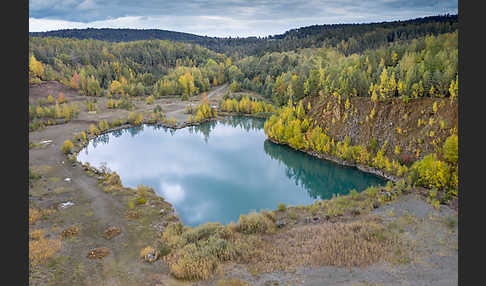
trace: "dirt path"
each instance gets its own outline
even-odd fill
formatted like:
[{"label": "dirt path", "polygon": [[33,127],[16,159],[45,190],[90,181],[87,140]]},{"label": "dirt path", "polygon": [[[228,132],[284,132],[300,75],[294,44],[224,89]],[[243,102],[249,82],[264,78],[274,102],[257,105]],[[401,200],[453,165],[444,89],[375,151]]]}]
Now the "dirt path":
[{"label": "dirt path", "polygon": [[[202,100],[201,95],[199,95],[192,98],[188,101],[175,101],[169,105],[165,105],[162,110],[170,110],[166,112],[167,119],[172,117],[181,122],[187,120],[188,116],[185,112],[185,108],[189,105],[196,105],[200,104]],[[207,97],[210,105],[216,105],[222,97],[228,86],[228,84],[222,84],[224,85],[218,86],[207,92]]]}]

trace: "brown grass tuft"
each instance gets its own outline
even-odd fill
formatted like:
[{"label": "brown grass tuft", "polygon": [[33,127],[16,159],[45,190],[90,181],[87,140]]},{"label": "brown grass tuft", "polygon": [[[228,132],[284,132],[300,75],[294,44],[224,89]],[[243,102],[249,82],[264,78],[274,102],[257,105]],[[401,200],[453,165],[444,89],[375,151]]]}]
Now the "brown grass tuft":
[{"label": "brown grass tuft", "polygon": [[62,238],[66,238],[77,235],[80,231],[80,228],[77,226],[71,226],[63,230],[61,234]]},{"label": "brown grass tuft", "polygon": [[88,255],[86,256],[90,259],[101,259],[109,255],[110,254],[110,250],[108,248],[104,247],[100,247],[89,251]]},{"label": "brown grass tuft", "polygon": [[138,219],[141,215],[139,211],[135,210],[129,210],[125,212],[125,218],[128,219]]},{"label": "brown grass tuft", "polygon": [[104,232],[104,238],[109,240],[118,235],[121,233],[121,229],[120,228],[115,226],[110,226],[112,227],[108,227]]}]

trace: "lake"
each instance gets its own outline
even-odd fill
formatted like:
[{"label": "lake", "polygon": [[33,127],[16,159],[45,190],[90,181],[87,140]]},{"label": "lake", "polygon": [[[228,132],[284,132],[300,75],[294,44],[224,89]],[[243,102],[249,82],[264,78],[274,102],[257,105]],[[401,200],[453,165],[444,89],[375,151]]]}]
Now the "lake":
[{"label": "lake", "polygon": [[153,125],[144,125],[111,132],[92,140],[88,144],[78,155],[78,160],[98,168],[104,164],[112,171],[116,171],[120,176],[124,186],[135,188],[140,184],[153,187],[156,193],[172,204],[184,224],[194,226],[209,222],[219,222],[225,225],[231,221],[236,222],[240,215],[263,209],[275,210],[279,203],[296,206],[310,204],[318,200],[332,198],[333,194],[346,194],[353,189],[361,191],[372,185],[385,185],[385,181],[379,177],[358,170],[315,158],[305,153],[268,141],[263,131],[264,119],[241,117],[227,117],[222,120],[209,122],[176,130]]}]

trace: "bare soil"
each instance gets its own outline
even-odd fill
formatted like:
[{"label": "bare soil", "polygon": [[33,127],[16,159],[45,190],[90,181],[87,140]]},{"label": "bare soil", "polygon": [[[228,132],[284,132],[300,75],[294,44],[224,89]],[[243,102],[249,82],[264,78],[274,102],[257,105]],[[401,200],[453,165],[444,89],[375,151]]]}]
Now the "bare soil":
[{"label": "bare soil", "polygon": [[[237,278],[253,285],[456,285],[458,280],[457,225],[457,211],[444,206],[437,210],[430,207],[421,196],[410,195],[402,197],[392,204],[378,208],[372,213],[383,218],[384,224],[398,232],[410,246],[409,260],[395,265],[381,263],[364,268],[317,267],[296,269],[288,272],[266,273],[250,273],[244,265],[227,265],[210,280],[196,282],[178,281],[169,275],[168,265],[159,259],[153,263],[144,262],[140,257],[140,251],[147,246],[153,245],[155,240],[174,214],[173,207],[162,199],[150,197],[145,205],[138,205],[132,210],[127,202],[137,194],[125,189],[115,192],[105,192],[96,175],[87,172],[78,164],[72,164],[61,151],[61,145],[76,133],[87,129],[91,123],[127,117],[129,111],[121,109],[111,110],[106,108],[106,98],[98,98],[98,112],[89,114],[82,105],[87,98],[78,94],[75,90],[52,80],[38,85],[31,86],[29,92],[29,102],[36,105],[38,99],[62,92],[68,102],[78,102],[82,104],[81,112],[77,118],[64,124],[49,126],[40,131],[29,132],[29,141],[39,145],[29,150],[29,167],[42,177],[33,180],[29,188],[29,205],[31,209],[50,210],[29,227],[29,231],[44,229],[46,237],[62,237],[62,247],[46,263],[30,268],[29,279],[30,285],[217,285],[220,280],[227,278]],[[150,106],[142,100],[136,102],[134,112],[150,112],[158,103],[168,118],[172,116],[179,121],[184,121],[188,118],[183,109],[189,104],[200,104],[201,94],[186,102],[177,97],[160,99]],[[210,105],[216,105],[227,88],[227,84],[215,88],[207,93]],[[116,236],[105,238],[105,230],[117,226]],[[39,144],[39,142],[52,139],[51,143]],[[100,258],[90,260],[90,253]],[[306,226],[297,223],[294,228]]]}]

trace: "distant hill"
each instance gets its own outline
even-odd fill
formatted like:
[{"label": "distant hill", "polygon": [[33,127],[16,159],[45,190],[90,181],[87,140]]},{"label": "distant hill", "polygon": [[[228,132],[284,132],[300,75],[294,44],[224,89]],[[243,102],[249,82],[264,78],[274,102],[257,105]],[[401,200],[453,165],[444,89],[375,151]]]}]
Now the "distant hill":
[{"label": "distant hill", "polygon": [[455,31],[458,27],[458,15],[451,15],[447,14],[413,19],[404,21],[399,21],[361,24],[348,24],[314,25],[290,30],[282,34],[265,37],[225,38],[203,36],[187,33],[155,29],[115,29],[107,28],[67,29],[44,32],[29,32],[30,36],[37,37],[53,37],[87,39],[93,39],[114,42],[121,42],[156,39],[177,41],[198,44],[211,50],[236,57],[252,55],[260,56],[266,52],[279,52],[307,48],[319,47],[326,45],[337,47],[345,54],[356,53],[371,48],[375,48],[384,44],[398,40],[406,40],[430,34],[436,35]]}]

